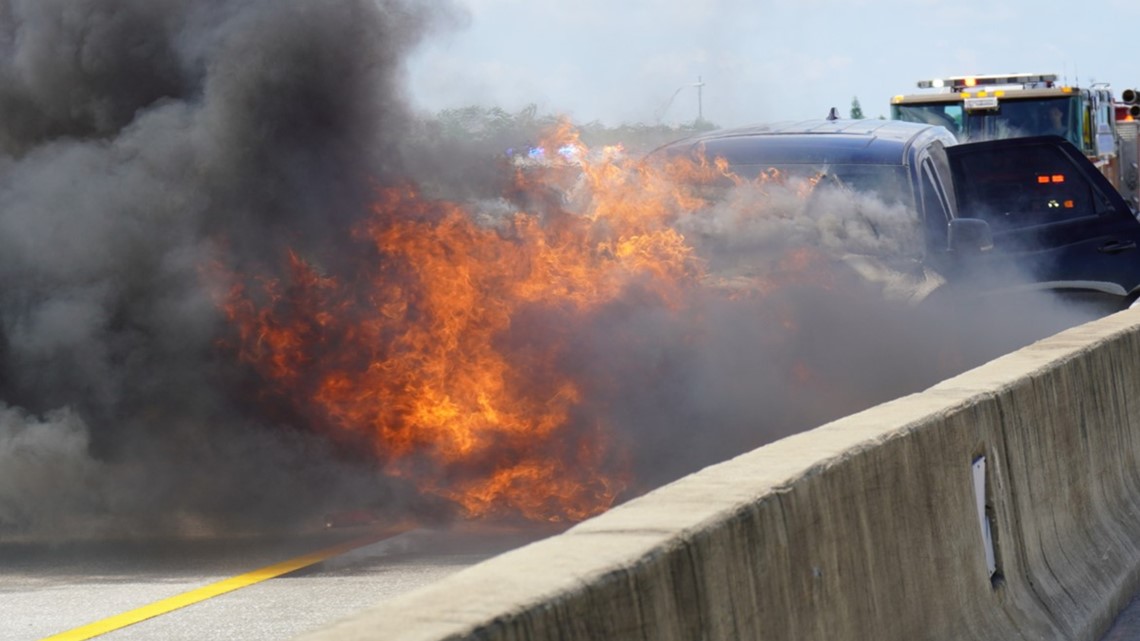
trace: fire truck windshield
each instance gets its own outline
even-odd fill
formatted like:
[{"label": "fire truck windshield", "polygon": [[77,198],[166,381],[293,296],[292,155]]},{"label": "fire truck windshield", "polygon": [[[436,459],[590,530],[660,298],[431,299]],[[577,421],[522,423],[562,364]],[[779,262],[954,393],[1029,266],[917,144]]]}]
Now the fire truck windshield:
[{"label": "fire truck windshield", "polygon": [[1052,134],[1062,136],[1082,148],[1082,115],[1074,96],[1043,98],[998,98],[996,108],[968,109],[968,103],[960,98],[939,102],[927,102],[892,105],[892,119],[946,126],[961,142]]}]

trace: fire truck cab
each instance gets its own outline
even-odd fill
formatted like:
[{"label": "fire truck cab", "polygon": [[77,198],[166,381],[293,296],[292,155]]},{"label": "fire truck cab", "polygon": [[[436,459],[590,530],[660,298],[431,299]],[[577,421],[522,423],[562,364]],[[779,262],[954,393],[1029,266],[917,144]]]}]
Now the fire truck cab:
[{"label": "fire truck cab", "polygon": [[1115,101],[1109,84],[1100,83],[1084,88],[1058,83],[1055,73],[962,76],[920,81],[916,85],[925,92],[892,97],[891,119],[945,126],[962,142],[1058,134],[1080,149],[1122,194],[1134,210],[1140,209],[1140,192],[1137,177],[1137,119],[1140,115],[1140,102],[1136,90],[1124,90],[1121,101]]}]

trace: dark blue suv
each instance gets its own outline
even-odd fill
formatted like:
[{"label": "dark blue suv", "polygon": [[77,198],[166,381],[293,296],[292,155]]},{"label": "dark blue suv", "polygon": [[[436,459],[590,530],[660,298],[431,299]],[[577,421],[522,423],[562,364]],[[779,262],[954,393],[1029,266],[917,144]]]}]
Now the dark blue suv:
[{"label": "dark blue suv", "polygon": [[922,246],[912,248],[918,261],[941,276],[939,290],[1002,293],[1019,290],[1048,290],[1090,301],[1107,310],[1128,307],[1140,294],[1140,220],[1100,171],[1076,148],[1062,137],[1052,136],[960,143],[944,127],[896,121],[874,120],[815,120],[712,132],[675,142],[654,152],[654,156],[679,154],[724,159],[738,175],[753,175],[773,168],[791,173],[810,170],[854,189],[904,204],[921,228]]}]

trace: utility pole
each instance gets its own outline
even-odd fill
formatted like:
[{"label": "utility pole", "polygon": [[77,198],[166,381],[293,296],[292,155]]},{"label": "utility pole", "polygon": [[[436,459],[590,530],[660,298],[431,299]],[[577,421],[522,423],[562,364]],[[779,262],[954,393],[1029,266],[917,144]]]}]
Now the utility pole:
[{"label": "utility pole", "polygon": [[703,122],[703,101],[702,90],[705,85],[702,80],[702,76],[698,76],[698,82],[694,85],[698,91],[698,117],[697,122],[699,123]]}]

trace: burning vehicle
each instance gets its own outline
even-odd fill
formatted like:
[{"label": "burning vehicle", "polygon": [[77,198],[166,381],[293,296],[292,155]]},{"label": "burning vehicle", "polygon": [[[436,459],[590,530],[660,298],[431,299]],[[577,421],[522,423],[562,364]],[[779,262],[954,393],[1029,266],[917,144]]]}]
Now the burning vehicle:
[{"label": "burning vehicle", "polygon": [[805,185],[815,194],[837,189],[849,196],[871,192],[883,203],[900,206],[911,215],[896,216],[885,226],[856,210],[852,219],[838,224],[863,226],[875,241],[869,244],[848,233],[837,254],[864,277],[881,282],[896,295],[916,303],[951,292],[1008,295],[1016,291],[1047,290],[1109,311],[1129,306],[1140,292],[1140,259],[1136,253],[1140,224],[1122,197],[1081,151],[1059,136],[1047,136],[960,144],[948,130],[940,126],[894,121],[828,119],[714,132],[672,143],[655,152],[660,158],[685,157],[715,159],[728,175],[757,175]]},{"label": "burning vehicle", "polygon": [[[814,121],[706,134],[667,145],[645,159],[588,151],[569,122],[548,133],[544,148],[566,150],[557,161],[516,166],[512,188],[498,208],[432,198],[411,185],[385,186],[331,257],[288,251],[285,270],[277,277],[224,269],[214,275],[223,292],[217,301],[235,332],[226,347],[253,374],[267,406],[375,458],[384,473],[457,506],[467,519],[516,515],[531,521],[577,521],[687,471],[909,389],[934,374],[884,373],[871,391],[855,387],[846,369],[866,358],[852,355],[850,336],[861,331],[877,354],[910,351],[900,362],[925,357],[893,332],[875,333],[902,321],[884,301],[919,304],[961,288],[971,293],[1046,288],[1102,297],[1121,307],[1139,290],[1140,268],[1132,254],[1140,225],[1087,159],[1059,138],[1042,138],[959,145],[942,127],[890,121]],[[849,316],[828,330],[817,323],[839,311]],[[660,462],[685,459],[675,470]]]}]

